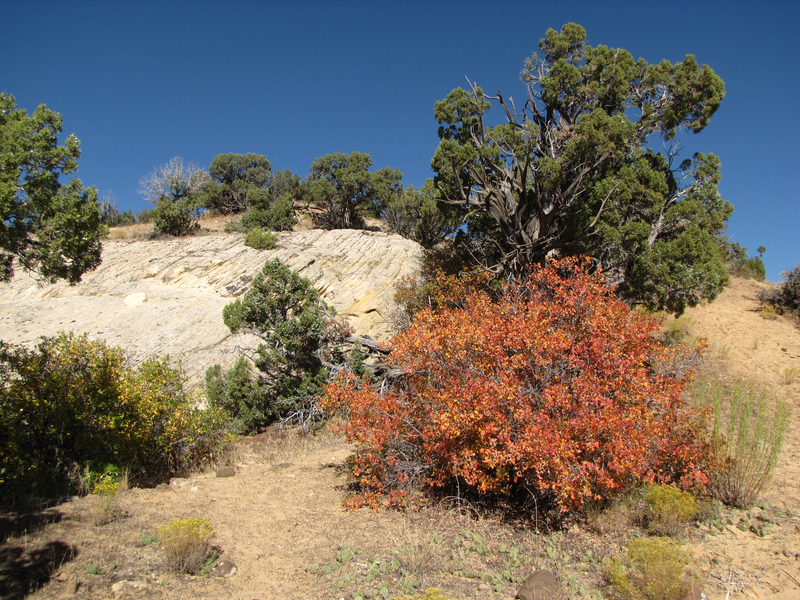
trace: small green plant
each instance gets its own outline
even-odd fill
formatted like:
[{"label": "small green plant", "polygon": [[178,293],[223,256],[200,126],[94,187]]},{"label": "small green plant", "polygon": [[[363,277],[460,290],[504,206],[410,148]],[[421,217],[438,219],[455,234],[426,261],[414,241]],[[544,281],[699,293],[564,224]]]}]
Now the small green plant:
[{"label": "small green plant", "polygon": [[631,542],[626,555],[621,558],[615,556],[606,564],[605,574],[609,581],[624,598],[631,600],[682,600],[692,588],[696,580],[690,569],[692,561],[689,553],[680,542],[661,537],[635,539]]},{"label": "small green plant", "polygon": [[797,378],[800,372],[797,368],[791,367],[793,368],[788,368],[784,369],[783,374],[783,383],[786,385],[792,385]]},{"label": "small green plant", "polygon": [[165,561],[169,569],[181,574],[186,573],[197,573],[205,563],[211,552],[210,540],[215,532],[208,519],[197,517],[195,518],[173,519],[166,525],[158,527],[158,536],[165,551]]},{"label": "small green plant", "polygon": [[645,501],[647,508],[648,527],[653,531],[662,535],[678,535],[684,526],[696,516],[699,510],[699,505],[692,495],[673,486],[665,485],[658,485],[650,487],[645,494]]},{"label": "small green plant", "polygon": [[761,317],[767,320],[776,320],[780,314],[779,310],[771,304],[767,304],[762,307],[759,313]]},{"label": "small green plant", "polygon": [[246,236],[244,242],[246,246],[256,249],[264,249],[271,250],[276,248],[278,237],[274,232],[266,232],[260,229],[252,229]]},{"label": "small green plant", "polygon": [[785,271],[781,274],[784,280],[779,286],[765,289],[760,292],[759,297],[761,301],[765,306],[772,306],[777,312],[781,313],[785,311],[796,314],[800,313],[800,264],[791,269]]},{"label": "small green plant", "polygon": [[773,399],[744,384],[738,384],[728,387],[717,381],[710,380],[701,384],[701,395],[711,402],[714,414],[713,443],[713,467],[708,488],[710,494],[726,504],[740,508],[749,508],[756,500],[760,492],[766,484],[777,462],[789,422],[789,408],[785,401]]}]

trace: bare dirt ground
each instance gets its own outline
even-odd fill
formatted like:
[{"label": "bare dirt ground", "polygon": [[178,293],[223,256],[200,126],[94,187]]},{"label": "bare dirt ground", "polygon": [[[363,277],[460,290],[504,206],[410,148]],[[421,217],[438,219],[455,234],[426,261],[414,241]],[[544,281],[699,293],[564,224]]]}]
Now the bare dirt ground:
[{"label": "bare dirt ground", "polygon": [[[76,498],[32,515],[0,515],[3,542],[0,546],[0,597],[38,599],[123,597],[268,599],[273,598],[396,598],[435,586],[453,598],[512,598],[522,579],[532,571],[543,567],[557,572],[567,599],[611,597],[602,577],[602,559],[620,550],[635,530],[576,521],[557,531],[547,531],[535,513],[521,522],[448,504],[411,514],[362,510],[347,513],[341,506],[345,480],[343,464],[350,450],[335,433],[325,430],[310,438],[272,432],[244,440],[221,464],[235,465],[235,477],[219,478],[211,471],[176,480],[166,489],[132,489],[117,496],[113,521],[95,526],[95,497]],[[787,600],[800,598],[800,430],[792,424],[775,475],[759,507],[748,512],[726,509],[687,530],[685,538],[694,551],[707,599],[764,598]],[[790,319],[765,320],[759,313],[756,282],[735,280],[713,304],[690,310],[681,323],[691,333],[709,339],[708,369],[753,382],[794,405],[794,423],[800,413],[800,330]],[[223,557],[237,564],[231,577],[177,576],[164,569],[162,547],[153,542],[157,527],[176,517],[206,516],[217,531],[213,543]]]}]

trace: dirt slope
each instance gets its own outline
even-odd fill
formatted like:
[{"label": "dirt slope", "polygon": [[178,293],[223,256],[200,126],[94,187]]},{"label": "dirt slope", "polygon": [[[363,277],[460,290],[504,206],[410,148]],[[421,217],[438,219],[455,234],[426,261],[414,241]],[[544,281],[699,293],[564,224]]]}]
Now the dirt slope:
[{"label": "dirt slope", "polygon": [[[237,468],[234,478],[217,478],[212,471],[176,481],[166,490],[135,489],[118,496],[119,518],[102,527],[92,524],[92,498],[74,499],[24,522],[7,523],[18,534],[3,545],[0,593],[12,597],[30,583],[39,588],[32,599],[60,598],[77,581],[76,598],[113,598],[112,583],[129,589],[118,594],[157,598],[228,598],[246,600],[274,598],[390,598],[435,585],[454,598],[512,598],[520,579],[537,568],[551,568],[559,575],[568,598],[606,598],[600,559],[622,547],[620,539],[591,532],[579,523],[557,534],[516,528],[487,516],[475,520],[470,511],[433,510],[416,515],[368,511],[346,512],[341,508],[343,462],[349,451],[334,434],[324,433],[309,439],[264,434],[245,443],[228,461]],[[774,479],[764,495],[764,507],[749,512],[726,510],[712,526],[693,527],[688,536],[705,580],[704,590],[708,599],[763,598],[790,600],[800,599],[800,433],[793,423]],[[708,337],[713,368],[723,364],[731,376],[755,380],[795,406],[794,424],[800,414],[800,377],[787,384],[789,369],[800,368],[800,330],[787,320],[766,321],[759,315],[755,296],[758,284],[734,280],[715,303],[688,311],[691,332]],[[178,577],[164,571],[160,547],[142,543],[172,517],[208,516],[217,532],[215,543],[238,568],[230,578]],[[763,538],[747,529],[749,523],[767,523]],[[36,527],[36,521],[55,523]]]}]

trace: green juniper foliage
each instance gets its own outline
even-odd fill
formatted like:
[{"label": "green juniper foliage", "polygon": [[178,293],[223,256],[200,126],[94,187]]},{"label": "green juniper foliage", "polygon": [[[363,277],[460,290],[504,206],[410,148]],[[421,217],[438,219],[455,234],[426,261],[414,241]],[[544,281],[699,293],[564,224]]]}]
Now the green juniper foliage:
[{"label": "green juniper foliage", "polygon": [[[665,308],[679,315],[686,307],[718,295],[729,274],[714,238],[722,233],[733,207],[719,197],[720,160],[712,154],[699,154],[680,161],[676,134],[681,128],[698,134],[709,122],[724,96],[724,84],[708,65],[699,65],[691,54],[675,65],[666,60],[652,65],[622,49],[586,45],[584,28],[569,22],[560,32],[550,29],[540,43],[541,57],[534,53],[526,62],[521,76],[527,93],[524,103],[500,95],[488,96],[474,83],[469,90],[456,89],[434,106],[441,141],[432,161],[439,197],[461,210],[468,227],[457,236],[467,255],[482,256],[486,266],[513,277],[522,274],[529,264],[540,264],[552,254],[587,254],[594,257],[624,297],[654,309]],[[487,121],[492,105],[502,108],[502,123],[495,126]]]},{"label": "green juniper foliage", "polygon": [[97,192],[94,187],[84,188],[80,180],[74,177],[68,184],[59,183],[59,175],[76,172],[81,142],[71,134],[60,147],[57,138],[62,129],[62,117],[41,104],[30,117],[25,110],[17,108],[14,97],[3,92],[0,96],[0,218],[0,281],[8,281],[14,276],[13,261],[15,257],[24,269],[36,273],[49,283],[63,278],[71,283],[79,282],[83,274],[96,268],[101,262],[101,238],[105,232],[97,201]]},{"label": "green juniper foliage", "polygon": [[277,258],[267,262],[253,282],[252,288],[241,297],[223,309],[223,320],[232,333],[249,332],[260,338],[260,343],[250,356],[258,374],[250,374],[246,363],[240,360],[229,373],[223,373],[217,365],[207,371],[206,382],[207,394],[212,404],[225,408],[231,415],[240,420],[247,431],[253,431],[267,425],[278,417],[304,411],[310,401],[320,393],[329,373],[322,360],[331,333],[326,323],[326,313],[333,312],[322,300],[307,278],[302,278]]},{"label": "green juniper foliage", "polygon": [[386,167],[373,173],[368,170],[373,164],[370,154],[354,152],[349,155],[337,152],[317,159],[312,163],[309,176],[304,185],[304,196],[310,201],[323,206],[324,212],[318,219],[320,225],[329,229],[359,227],[363,226],[363,215],[378,216],[392,197],[398,195],[402,189],[400,171]]}]

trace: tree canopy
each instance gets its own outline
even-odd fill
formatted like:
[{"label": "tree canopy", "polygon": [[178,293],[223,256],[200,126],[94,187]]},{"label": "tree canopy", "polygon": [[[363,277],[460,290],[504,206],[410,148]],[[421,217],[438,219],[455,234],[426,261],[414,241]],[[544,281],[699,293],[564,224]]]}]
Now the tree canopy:
[{"label": "tree canopy", "polygon": [[266,188],[272,179],[271,164],[264,155],[258,155],[253,153],[243,154],[228,153],[219,155],[214,158],[209,168],[209,174],[211,178],[217,185],[208,187],[207,207],[219,210],[223,214],[239,213],[248,209],[250,205],[249,196],[253,190]]},{"label": "tree canopy", "polygon": [[362,217],[359,211],[375,214],[379,214],[390,198],[402,192],[402,174],[399,170],[386,167],[373,173],[368,170],[373,164],[370,154],[355,152],[347,154],[337,152],[317,159],[312,164],[306,184],[305,193],[310,200],[323,206],[324,213],[319,223],[328,228],[343,228],[358,227],[362,225]]},{"label": "tree canopy", "polygon": [[[462,207],[468,227],[460,237],[492,270],[514,276],[523,272],[528,264],[542,264],[547,256],[584,253],[593,256],[624,296],[655,308],[667,308],[675,312],[717,295],[728,276],[714,238],[723,232],[733,207],[718,196],[720,160],[712,154],[696,154],[690,159],[679,160],[678,130],[701,132],[724,98],[724,83],[707,64],[700,66],[690,54],[682,62],[650,64],[622,49],[585,45],[585,29],[570,22],[560,32],[550,29],[539,43],[542,58],[535,53],[526,60],[521,78],[526,88],[525,102],[517,103],[499,93],[491,97],[475,84],[454,90],[434,107],[441,141],[432,161],[438,193],[448,203]],[[494,104],[503,110],[503,123],[493,126],[487,122],[487,112]]]},{"label": "tree canopy", "polygon": [[0,280],[9,281],[14,275],[14,258],[26,270],[36,273],[49,283],[62,279],[77,284],[83,274],[96,268],[101,262],[101,238],[104,232],[97,201],[97,192],[94,187],[84,188],[80,180],[75,177],[65,184],[59,183],[59,176],[76,172],[81,142],[72,134],[59,146],[57,136],[62,130],[62,117],[41,104],[30,117],[24,109],[17,108],[14,97],[3,92],[0,96],[0,220]]}]

